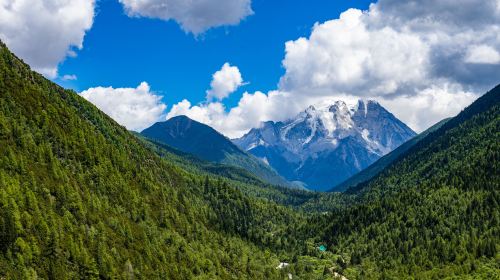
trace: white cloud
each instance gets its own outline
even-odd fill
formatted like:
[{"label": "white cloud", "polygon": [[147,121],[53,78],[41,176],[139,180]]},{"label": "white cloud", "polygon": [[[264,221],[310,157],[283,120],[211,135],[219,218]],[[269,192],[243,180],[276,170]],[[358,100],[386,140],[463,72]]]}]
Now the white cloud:
[{"label": "white cloud", "polygon": [[126,11],[129,16],[138,16],[168,20],[174,20],[180,24],[183,30],[196,34],[200,34],[211,28],[228,25],[237,25],[242,20],[253,13],[251,6],[251,0],[192,0],[188,1],[184,0],[119,0],[123,5]]},{"label": "white cloud", "polygon": [[150,87],[146,82],[142,82],[137,88],[122,88],[102,87],[90,88],[80,93],[82,97],[91,102],[108,115],[120,124],[124,126],[129,130],[140,131],[161,120],[164,116],[166,105],[161,102],[162,97],[156,95],[150,91]]},{"label": "white cloud", "polygon": [[374,30],[389,26],[401,33],[416,35],[430,48],[428,70],[428,78],[422,82],[432,84],[437,80],[459,84],[465,88],[477,92],[484,92],[499,81],[494,73],[500,72],[500,65],[470,63],[470,54],[479,46],[496,50],[500,50],[500,14],[497,0],[485,0],[481,1],[473,0],[442,0],[438,1],[430,0],[411,0],[407,1],[389,0],[381,0],[377,4],[371,5],[370,10],[365,19],[366,23]]},{"label": "white cloud", "polygon": [[352,9],[346,11],[337,19],[315,24],[308,38],[301,38],[286,43],[283,64],[286,73],[281,77],[278,89],[265,94],[260,92],[244,94],[237,106],[226,109],[220,104],[217,113],[208,113],[210,104],[184,107],[186,112],[197,111],[201,120],[229,136],[238,136],[264,120],[282,120],[292,116],[302,109],[323,99],[369,98],[378,100],[397,116],[419,132],[444,118],[455,115],[481,94],[500,82],[498,75],[500,68],[498,53],[500,49],[500,8],[498,0],[437,0],[380,0],[367,11]]},{"label": "white cloud", "polygon": [[261,92],[249,93],[245,92],[239,102],[238,105],[228,111],[222,103],[218,102],[213,102],[205,103],[193,106],[187,99],[174,105],[167,115],[167,119],[179,115],[185,115],[193,119],[211,126],[228,137],[233,138],[239,137],[246,133],[250,128],[259,126],[262,121],[285,119],[302,109],[300,102],[292,102],[287,93],[276,91],[265,94]]},{"label": "white cloud", "polygon": [[424,79],[427,73],[429,47],[419,37],[413,34],[400,33],[389,27],[371,30],[363,20],[368,15],[363,13],[359,10],[351,9],[341,14],[339,19],[315,25],[309,38],[302,38],[286,43],[286,55],[283,62],[286,72],[279,85],[282,90],[297,92],[309,95],[327,95],[345,93],[354,93],[367,96],[392,94],[403,85],[410,85],[417,84]]},{"label": "white cloud", "polygon": [[68,74],[64,75],[61,78],[62,80],[67,81],[72,81],[77,80],[77,76],[73,74],[70,75]]},{"label": "white cloud", "polygon": [[470,48],[469,49],[466,56],[466,62],[470,63],[491,64],[496,64],[500,63],[500,54],[493,48],[489,46],[483,45],[479,45],[481,46],[474,46]]},{"label": "white cloud", "polygon": [[221,119],[224,115],[224,105],[218,102],[210,103],[202,105],[192,106],[188,100],[184,99],[184,100],[172,106],[172,108],[168,114],[166,119],[176,116],[181,115],[185,115],[192,119],[196,120],[200,122],[212,125],[212,119]]},{"label": "white cloud", "polygon": [[67,55],[75,54],[73,48],[82,49],[85,32],[93,25],[95,0],[0,0],[0,37],[14,53],[23,59],[37,71],[50,78],[56,78],[58,64],[65,59]]},{"label": "white cloud", "polygon": [[[493,69],[479,65],[471,66],[469,62],[496,63],[496,49],[500,49],[500,15],[495,14],[495,0],[477,2],[469,0],[449,1],[412,0],[408,1],[382,0],[376,4],[372,4],[369,11],[363,12],[353,9],[344,12],[339,19],[315,25],[309,38],[303,38],[286,43],[286,55],[283,63],[287,72],[281,80],[281,88],[290,91],[307,91],[307,94],[324,95],[343,93],[364,96],[414,94],[431,85],[442,84],[458,84],[476,91],[485,91],[497,81],[493,70],[500,71],[500,66]],[[482,74],[488,69],[489,74]]]},{"label": "white cloud", "polygon": [[243,79],[239,70],[237,66],[232,66],[228,63],[225,63],[220,70],[214,73],[212,78],[211,85],[211,89],[207,91],[207,100],[216,99],[221,100],[227,97],[232,93],[236,91],[239,87],[243,85]]},{"label": "white cloud", "polygon": [[433,125],[438,121],[455,115],[479,97],[478,95],[470,92],[465,92],[459,87],[448,86],[440,87],[431,86],[418,94],[407,96],[402,95],[392,99],[379,99],[379,102],[391,112],[400,118],[409,126],[416,131],[422,131]]}]

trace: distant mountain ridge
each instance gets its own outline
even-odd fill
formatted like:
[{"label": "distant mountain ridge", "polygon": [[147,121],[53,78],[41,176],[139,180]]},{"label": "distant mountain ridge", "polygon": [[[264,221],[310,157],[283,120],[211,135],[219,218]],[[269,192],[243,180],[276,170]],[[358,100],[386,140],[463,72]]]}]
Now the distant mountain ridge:
[{"label": "distant mountain ridge", "polygon": [[206,125],[200,123],[182,115],[174,117],[164,122],[158,122],[142,131],[141,134],[150,138],[159,140],[182,151],[196,155],[205,160],[218,162],[223,160],[227,154],[238,154],[242,155],[246,154],[230,141],[212,128]]},{"label": "distant mountain ridge", "polygon": [[266,162],[284,177],[290,181],[300,181],[305,183],[309,189],[324,191],[330,189],[365,168],[382,156],[393,150],[417,134],[374,100],[359,100],[355,103],[349,105],[343,101],[337,101],[311,106],[293,118],[283,122],[264,122],[260,128],[254,128],[241,138],[232,140],[235,144]]},{"label": "distant mountain ridge", "polygon": [[283,178],[271,168],[247,152],[243,151],[224,136],[211,127],[193,120],[185,116],[177,116],[163,122],[158,122],[141,132],[141,135],[168,145],[179,150],[196,156],[204,160],[240,167],[252,173],[266,182],[277,185],[286,186],[292,186],[292,184]]}]

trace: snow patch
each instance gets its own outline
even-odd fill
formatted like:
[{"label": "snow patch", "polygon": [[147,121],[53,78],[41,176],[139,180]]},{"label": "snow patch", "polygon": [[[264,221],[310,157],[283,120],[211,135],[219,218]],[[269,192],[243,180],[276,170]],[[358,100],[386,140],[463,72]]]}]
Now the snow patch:
[{"label": "snow patch", "polygon": [[367,117],[368,109],[368,102],[362,102],[364,103],[364,107],[365,119]]},{"label": "snow patch", "polygon": [[328,132],[328,136],[333,136],[333,132],[337,129],[337,125],[334,121],[334,115],[332,112],[328,111],[322,111],[320,117],[321,120],[325,128]]},{"label": "snow patch", "polygon": [[370,133],[369,132],[367,129],[363,129],[362,132],[362,137],[365,141],[370,142],[372,141],[369,138]]},{"label": "snow patch", "polygon": [[370,150],[375,153],[380,155],[384,155],[390,152],[391,151],[390,147],[386,147],[381,144],[377,141],[370,139],[370,134],[368,130],[367,129],[363,129],[361,134],[363,139],[367,143]]},{"label": "snow patch", "polygon": [[258,159],[262,160],[265,164],[270,165],[268,160],[267,157],[262,157],[264,158],[260,158]]},{"label": "snow patch", "polygon": [[258,141],[254,141],[254,142],[249,144],[246,148],[247,151],[251,150],[259,146],[268,146],[266,142],[261,138],[259,138]]}]

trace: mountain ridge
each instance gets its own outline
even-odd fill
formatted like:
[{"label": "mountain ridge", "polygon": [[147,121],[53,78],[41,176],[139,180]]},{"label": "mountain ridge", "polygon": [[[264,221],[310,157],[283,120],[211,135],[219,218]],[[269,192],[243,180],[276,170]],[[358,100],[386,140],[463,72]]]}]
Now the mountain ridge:
[{"label": "mountain ridge", "polygon": [[252,129],[242,137],[232,141],[241,148],[268,162],[277,172],[290,181],[302,181],[311,189],[324,191],[329,189],[353,175],[415,135],[413,131],[384,108],[378,102],[371,100],[359,100],[355,103],[347,104],[343,101],[338,101],[311,106],[294,117],[286,121],[276,122],[271,121],[265,122],[258,128]]},{"label": "mountain ridge", "polygon": [[211,127],[191,119],[186,116],[177,116],[165,121],[156,123],[142,131],[141,135],[168,145],[187,153],[189,153],[208,161],[230,165],[242,168],[252,173],[259,178],[269,183],[289,187],[297,187],[284,179],[270,167],[252,155],[242,150],[226,137]]},{"label": "mountain ridge", "polygon": [[[246,154],[242,151],[227,138],[211,127],[191,119],[184,115],[179,115],[162,122],[157,122],[139,133],[149,138],[158,140],[168,144],[182,151],[196,155],[203,159],[216,162],[224,159],[225,153]],[[208,145],[212,146],[206,147]]]}]

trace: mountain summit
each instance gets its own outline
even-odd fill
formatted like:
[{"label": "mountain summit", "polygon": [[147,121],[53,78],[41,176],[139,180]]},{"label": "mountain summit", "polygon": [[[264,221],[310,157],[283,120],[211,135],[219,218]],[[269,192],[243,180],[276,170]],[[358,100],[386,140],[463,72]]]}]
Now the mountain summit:
[{"label": "mountain summit", "polygon": [[259,160],[252,155],[242,150],[234,144],[227,138],[211,127],[193,120],[185,116],[177,116],[163,122],[158,122],[141,132],[142,135],[151,139],[164,143],[181,151],[192,154],[204,160],[239,167],[244,169],[250,172],[264,181],[272,184],[284,186],[293,186],[270,167]]},{"label": "mountain summit", "polygon": [[265,122],[258,128],[253,129],[241,138],[232,141],[238,146],[260,158],[276,170],[287,179],[293,181],[300,181],[306,184],[309,189],[323,191],[331,188],[363,169],[381,157],[416,135],[410,128],[381,106],[378,102],[371,100],[359,100],[351,105],[343,101],[338,101],[311,106],[293,118],[283,122]]},{"label": "mountain summit", "polygon": [[242,151],[225,137],[210,127],[191,119],[183,115],[171,118],[163,122],[158,122],[142,131],[141,134],[152,139],[158,140],[182,151],[193,154],[205,160],[217,162],[224,160],[227,154],[245,155],[246,153]]}]

